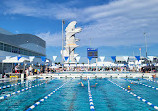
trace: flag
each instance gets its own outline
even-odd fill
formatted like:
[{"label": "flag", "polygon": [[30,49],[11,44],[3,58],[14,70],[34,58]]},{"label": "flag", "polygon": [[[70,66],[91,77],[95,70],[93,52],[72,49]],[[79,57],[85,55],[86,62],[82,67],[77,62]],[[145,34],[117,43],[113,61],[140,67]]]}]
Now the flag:
[{"label": "flag", "polygon": [[67,56],[63,57],[65,58],[65,61],[67,61],[69,57]]},{"label": "flag", "polygon": [[53,60],[55,61],[57,57],[58,56],[53,56]]},{"label": "flag", "polygon": [[80,56],[77,56],[76,59],[77,62],[79,62],[80,58]]},{"label": "flag", "polygon": [[115,63],[116,59],[116,56],[111,56],[112,59]]},{"label": "flag", "polygon": [[46,57],[44,56],[41,57],[42,62],[45,62],[46,61]]},{"label": "flag", "polygon": [[135,56],[135,58],[139,61],[140,60],[140,56]]},{"label": "flag", "polygon": [[17,57],[18,61],[20,60],[21,56],[19,56]]},{"label": "flag", "polygon": [[88,57],[88,58],[91,62],[92,57]]}]

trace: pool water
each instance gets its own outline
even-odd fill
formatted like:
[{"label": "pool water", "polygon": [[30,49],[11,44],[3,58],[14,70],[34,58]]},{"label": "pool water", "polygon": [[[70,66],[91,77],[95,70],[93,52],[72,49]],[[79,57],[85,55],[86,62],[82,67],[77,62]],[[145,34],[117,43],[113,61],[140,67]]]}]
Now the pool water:
[{"label": "pool water", "polygon": [[[0,90],[1,96],[1,97],[6,95],[17,91],[28,87],[43,83],[45,83],[39,86],[38,86],[11,96],[4,99],[0,100],[0,111],[24,111],[41,99],[63,84],[68,81],[65,85],[49,97],[49,98],[42,102],[33,109],[35,111],[46,111],[44,110],[51,111],[90,111],[89,101],[88,88],[88,81],[83,79],[78,79],[76,78],[71,80],[70,78],[66,79],[62,78],[64,79],[49,79],[46,84],[45,81],[46,80],[38,79],[34,81],[30,81],[26,80],[26,84],[23,84],[4,89]],[[92,87],[90,88],[93,99],[94,107],[96,111],[146,111],[155,110],[155,109],[144,102],[143,102],[135,97],[114,84],[112,84],[109,80],[125,88],[127,88],[128,84],[132,88],[131,92],[132,92],[143,98],[148,101],[157,106],[158,104],[158,90],[153,89],[148,87],[146,87],[140,84],[132,84],[127,80],[122,78],[118,79],[118,78],[112,79],[108,78],[104,79],[89,79],[90,85],[95,85],[93,84],[98,83],[96,87]],[[158,83],[156,82],[148,81],[144,79],[140,79],[140,81],[139,82],[137,77],[133,79],[128,79],[130,80],[143,83],[158,88]],[[17,80],[19,81],[14,81],[10,82],[0,83],[0,86],[5,86],[10,84],[21,83],[25,82],[23,81]],[[83,87],[77,83],[81,82],[85,85]]]}]

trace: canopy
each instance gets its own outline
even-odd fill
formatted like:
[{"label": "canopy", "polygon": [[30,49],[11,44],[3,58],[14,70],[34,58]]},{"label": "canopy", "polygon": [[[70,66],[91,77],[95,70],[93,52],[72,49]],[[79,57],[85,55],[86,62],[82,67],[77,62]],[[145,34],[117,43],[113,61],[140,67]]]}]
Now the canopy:
[{"label": "canopy", "polygon": [[2,63],[17,63],[30,62],[30,60],[28,58],[22,57],[18,60],[18,58],[16,57],[10,57],[12,58],[7,58],[4,60],[2,60]]}]

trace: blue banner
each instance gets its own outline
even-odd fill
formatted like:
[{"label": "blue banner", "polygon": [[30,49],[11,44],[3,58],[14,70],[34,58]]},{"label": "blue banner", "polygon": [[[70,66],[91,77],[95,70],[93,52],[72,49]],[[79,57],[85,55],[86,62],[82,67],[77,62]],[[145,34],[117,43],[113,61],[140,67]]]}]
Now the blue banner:
[{"label": "blue banner", "polygon": [[20,60],[21,56],[19,56],[17,57],[18,61]]},{"label": "blue banner", "polygon": [[135,58],[139,61],[140,60],[140,56],[135,56]]},{"label": "blue banner", "polygon": [[42,62],[45,62],[46,61],[46,57],[42,56],[41,58]]},{"label": "blue banner", "polygon": [[91,62],[92,58],[92,57],[88,57],[88,58]]},{"label": "blue banner", "polygon": [[66,62],[68,60],[68,56],[67,56],[64,57]]},{"label": "blue banner", "polygon": [[111,56],[112,59],[115,63],[116,59],[116,56]]}]

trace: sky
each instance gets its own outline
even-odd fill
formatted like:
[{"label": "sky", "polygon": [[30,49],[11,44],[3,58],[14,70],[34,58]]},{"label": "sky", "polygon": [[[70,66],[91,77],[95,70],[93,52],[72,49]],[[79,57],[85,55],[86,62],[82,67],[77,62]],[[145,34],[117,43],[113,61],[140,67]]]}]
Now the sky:
[{"label": "sky", "polygon": [[99,56],[105,56],[105,60],[109,61],[110,56],[135,56],[139,55],[139,48],[142,48],[141,52],[144,57],[145,55],[145,42],[144,31],[146,34],[148,55],[158,56],[158,0],[0,0],[0,27],[5,29],[11,32],[16,34],[25,33],[33,34],[38,36],[45,40],[47,45],[46,52],[48,58],[52,59],[52,56],[58,56],[57,61],[61,61],[61,57],[60,53],[62,41],[61,43],[62,36],[61,35],[62,30],[61,29],[62,19],[65,19],[64,30],[71,21],[77,21],[77,27],[81,27],[82,31],[75,36],[81,40],[77,43],[81,47],[76,48],[76,52],[81,56],[81,62],[87,61],[87,54],[86,50],[90,47],[94,48],[98,48]]}]

